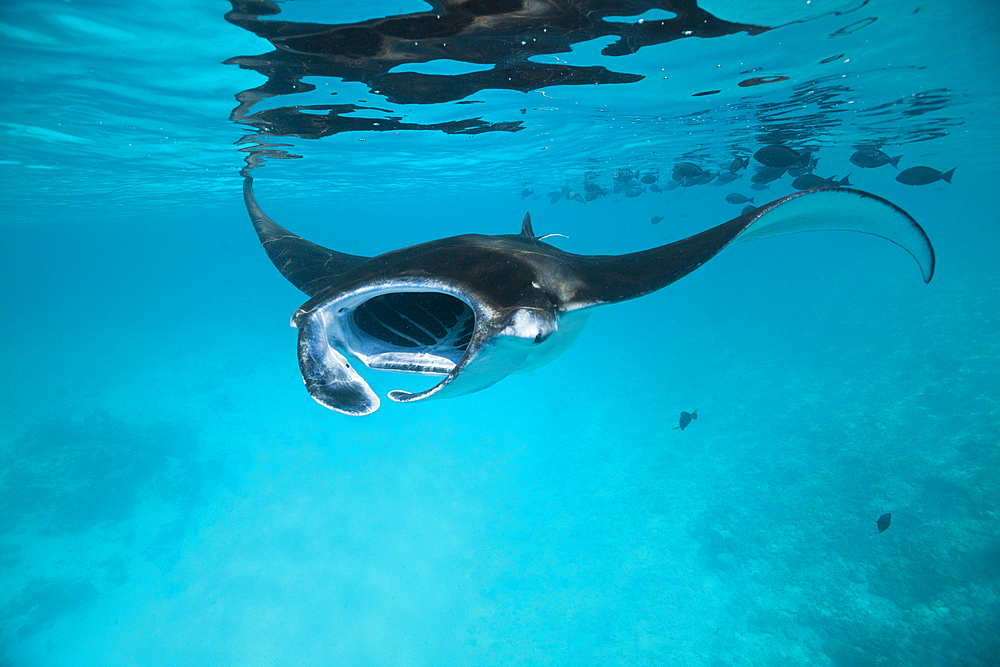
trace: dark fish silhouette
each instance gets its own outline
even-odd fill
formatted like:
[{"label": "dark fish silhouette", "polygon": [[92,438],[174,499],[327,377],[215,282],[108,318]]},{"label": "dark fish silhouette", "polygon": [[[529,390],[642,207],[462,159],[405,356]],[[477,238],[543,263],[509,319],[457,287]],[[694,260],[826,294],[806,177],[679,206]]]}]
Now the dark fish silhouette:
[{"label": "dark fish silhouette", "polygon": [[895,180],[901,183],[909,185],[924,185],[933,183],[939,180],[943,180],[950,184],[955,168],[943,173],[932,168],[921,166],[909,168],[899,173]]},{"label": "dark fish silhouette", "polygon": [[633,179],[634,173],[631,169],[627,168],[623,168],[615,170],[612,177],[615,182],[620,183],[627,183]]},{"label": "dark fish silhouette", "polygon": [[749,164],[750,157],[742,157],[737,154],[734,154],[734,159],[729,168],[730,172],[734,173],[738,171],[743,168],[746,168]]},{"label": "dark fish silhouette", "polygon": [[886,513],[881,516],[876,520],[879,534],[890,528],[891,517],[891,513]]},{"label": "dark fish silhouette", "polygon": [[534,190],[530,190],[526,188],[522,190],[521,195],[522,198],[526,198],[532,195]]},{"label": "dark fish silhouette", "polygon": [[651,219],[651,224],[657,224],[663,220],[665,216],[659,215],[661,216],[653,216]]},{"label": "dark fish silhouette", "polygon": [[891,158],[886,154],[880,150],[871,148],[857,150],[849,159],[849,161],[859,167],[866,168],[874,168],[889,164],[898,169],[898,163],[902,156]]},{"label": "dark fish silhouette", "polygon": [[742,210],[742,214],[745,214],[750,212],[756,209],[757,207],[751,204],[747,204]]},{"label": "dark fish silhouette", "polygon": [[765,184],[773,181],[779,178],[785,173],[786,169],[783,167],[777,167],[765,166],[760,168],[751,178],[751,182],[758,184]]},{"label": "dark fish silhouette", "polygon": [[835,187],[841,187],[851,185],[849,181],[849,175],[837,182],[836,176],[825,179],[813,174],[806,173],[793,180],[792,187],[797,190],[803,190],[816,188]]},{"label": "dark fish silhouette", "polygon": [[743,177],[743,174],[738,174],[734,172],[730,171],[720,171],[717,177],[717,185],[720,185],[732,182]]},{"label": "dark fish silhouette", "polygon": [[780,145],[770,145],[759,149],[754,155],[754,159],[768,167],[786,169],[794,165],[801,164],[808,164],[810,159],[811,151],[807,151],[800,153],[788,147]]},{"label": "dark fish silhouette", "polygon": [[656,174],[651,173],[647,173],[640,178],[640,182],[647,185],[652,184],[656,182],[658,178]]},{"label": "dark fish silhouette", "polygon": [[703,171],[701,167],[689,162],[683,162],[675,165],[672,170],[672,178],[676,181],[681,181],[686,178],[696,177],[702,175]]},{"label": "dark fish silhouette", "polygon": [[749,202],[753,204],[753,197],[749,198],[741,194],[737,193],[730,193],[725,197],[726,201],[732,204],[741,204]]},{"label": "dark fish silhouette", "polygon": [[786,173],[793,178],[800,176],[806,173],[811,173],[816,168],[818,161],[818,157],[810,160],[807,163],[794,166],[789,168]]},{"label": "dark fish silhouette", "polygon": [[696,421],[697,419],[697,409],[690,413],[682,411],[680,414],[679,425],[678,427],[674,427],[674,430],[684,430],[693,420]]}]

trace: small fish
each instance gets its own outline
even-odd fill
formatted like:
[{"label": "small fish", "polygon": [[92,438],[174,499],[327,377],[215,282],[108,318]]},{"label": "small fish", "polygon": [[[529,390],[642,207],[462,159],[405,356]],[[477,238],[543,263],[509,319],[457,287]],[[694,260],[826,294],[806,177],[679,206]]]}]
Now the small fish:
[{"label": "small fish", "polygon": [[798,190],[850,186],[849,175],[837,182],[836,176],[825,179],[816,175],[807,173],[800,176],[792,182],[792,187]]},{"label": "small fish", "polygon": [[680,414],[679,422],[679,426],[674,428],[674,430],[684,430],[693,420],[695,421],[698,419],[697,414],[697,409],[690,413],[682,411]]},{"label": "small fish", "polygon": [[741,204],[749,202],[752,203],[754,198],[749,198],[741,194],[737,193],[730,193],[725,197],[726,201],[732,204]]},{"label": "small fish", "polygon": [[532,195],[534,190],[530,190],[526,188],[522,190],[521,195],[522,198],[526,198]]},{"label": "small fish", "polygon": [[814,168],[807,165],[799,165],[787,169],[786,173],[790,176],[794,178],[802,175],[807,173],[811,173],[811,169]]},{"label": "small fish", "polygon": [[750,158],[748,157],[742,157],[734,153],[734,158],[733,162],[729,166],[729,170],[732,174],[748,166]]},{"label": "small fish", "polygon": [[663,220],[665,216],[661,215],[659,216],[653,216],[650,221],[653,225],[657,224]]},{"label": "small fish", "polygon": [[769,190],[769,185],[765,183],[752,183],[750,187],[752,190],[759,191]]},{"label": "small fish", "polygon": [[587,202],[592,201],[599,196],[606,196],[607,192],[600,186],[592,182],[586,182],[584,185],[584,190],[585,192],[584,197]]},{"label": "small fish", "polygon": [[640,177],[640,182],[647,185],[652,184],[656,182],[658,178],[656,174],[648,173]]},{"label": "small fish", "polygon": [[682,179],[700,176],[703,172],[702,168],[690,162],[684,162],[674,165],[672,172],[672,178],[676,181],[682,181]]},{"label": "small fish", "polygon": [[625,191],[626,197],[632,198],[637,197],[643,193],[644,189],[637,187],[632,187]]},{"label": "small fish", "polygon": [[781,177],[785,173],[786,169],[783,167],[777,167],[763,166],[751,178],[752,182],[761,184],[771,182]]},{"label": "small fish", "polygon": [[730,171],[723,171],[718,174],[717,178],[716,185],[721,185],[729,183],[734,181],[743,177],[743,174],[738,174],[734,172]]},{"label": "small fish", "polygon": [[943,173],[932,168],[921,166],[909,168],[899,173],[895,180],[901,183],[909,185],[926,185],[937,181],[942,180],[950,184],[955,168]]},{"label": "small fish", "polygon": [[614,171],[613,176],[613,180],[620,183],[624,182],[626,183],[631,180],[634,176],[634,172],[630,169],[624,168],[626,169],[618,169]]},{"label": "small fish", "polygon": [[759,149],[754,155],[754,159],[768,167],[786,169],[794,165],[801,164],[808,165],[812,151],[807,151],[800,153],[786,146],[780,145],[770,145]]},{"label": "small fish", "polygon": [[747,204],[742,210],[742,214],[745,214],[750,212],[754,210],[756,210],[757,207],[753,205],[749,204]]},{"label": "small fish", "polygon": [[657,193],[661,192],[662,190],[658,184],[654,183],[649,186],[649,190],[652,192]]},{"label": "small fish", "polygon": [[881,516],[876,520],[879,534],[890,528],[891,517],[891,513],[886,513]]},{"label": "small fish", "polygon": [[879,149],[871,148],[858,149],[849,159],[849,161],[859,167],[866,168],[874,168],[889,164],[898,169],[898,163],[902,156],[891,158]]}]

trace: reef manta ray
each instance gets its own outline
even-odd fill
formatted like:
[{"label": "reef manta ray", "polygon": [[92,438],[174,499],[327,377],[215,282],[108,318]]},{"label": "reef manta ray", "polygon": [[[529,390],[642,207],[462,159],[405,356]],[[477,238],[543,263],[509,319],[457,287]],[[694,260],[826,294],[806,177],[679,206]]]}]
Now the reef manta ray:
[{"label": "reef manta ray", "polygon": [[807,190],[776,200],[699,234],[660,247],[618,256],[573,255],[548,244],[534,234],[528,214],[518,235],[467,234],[423,243],[372,257],[343,254],[306,241],[281,227],[263,212],[253,194],[252,178],[246,176],[243,190],[246,207],[264,250],[285,278],[311,298],[292,315],[291,324],[298,329],[298,359],[308,393],[323,406],[348,415],[368,415],[380,407],[379,398],[349,363],[344,352],[372,369],[445,376],[435,386],[421,392],[391,391],[389,397],[398,402],[458,396],[485,389],[510,374],[534,369],[556,358],[576,339],[594,307],[636,298],[665,287],[701,266],[731,242],[813,230],[851,230],[880,236],[904,248],[918,261],[925,283],[930,281],[934,268],[934,252],[925,231],[904,211],[874,194],[843,188]]}]

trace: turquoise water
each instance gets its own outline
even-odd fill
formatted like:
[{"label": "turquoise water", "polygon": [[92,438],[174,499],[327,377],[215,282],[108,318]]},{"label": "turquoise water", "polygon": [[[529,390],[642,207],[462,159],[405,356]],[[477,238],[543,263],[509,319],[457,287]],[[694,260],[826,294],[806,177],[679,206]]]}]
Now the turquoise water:
[{"label": "turquoise water", "polygon": [[[454,35],[411,16],[428,10],[425,2],[250,3],[16,2],[0,6],[4,270],[0,335],[0,664],[5,665],[865,665],[992,665],[1000,654],[1000,290],[996,194],[1000,68],[1000,11],[988,2],[705,2],[701,7],[634,2],[601,21],[591,13],[614,3],[568,3],[569,23],[542,1],[498,13],[436,5],[434,22],[482,14]],[[799,234],[735,245],[681,281],[647,297],[597,309],[577,342],[551,364],[464,397],[400,405],[384,398],[390,389],[422,390],[436,379],[361,370],[383,402],[376,414],[354,419],[322,408],[302,388],[289,316],[307,298],[281,277],[261,250],[242,203],[240,171],[250,170],[263,210],[298,235],[344,252],[367,256],[452,234],[515,234],[528,210],[536,233],[569,253],[618,254],[669,243],[739,215],[726,194],[753,196],[757,205],[793,193],[787,175],[760,192],[749,188],[754,165],[739,180],[628,196],[611,192],[615,170],[634,169],[669,182],[672,165],[688,160],[713,170],[775,142],[814,151],[816,175],[841,177],[904,208],[925,228],[937,252],[937,274],[927,286],[907,253],[875,237],[833,232]],[[386,16],[381,52],[361,56],[360,37],[271,42],[261,35],[285,20],[284,34],[313,35],[343,24],[379,25]],[[951,183],[904,186],[894,176],[914,165],[956,171]],[[900,164],[862,170],[847,159],[864,144],[878,144]],[[677,17],[694,33],[663,37],[653,28]],[[584,204],[571,199],[588,181],[610,192]],[[676,431],[679,413],[698,408],[698,422]],[[892,513],[892,528],[879,535],[873,518]]]}]

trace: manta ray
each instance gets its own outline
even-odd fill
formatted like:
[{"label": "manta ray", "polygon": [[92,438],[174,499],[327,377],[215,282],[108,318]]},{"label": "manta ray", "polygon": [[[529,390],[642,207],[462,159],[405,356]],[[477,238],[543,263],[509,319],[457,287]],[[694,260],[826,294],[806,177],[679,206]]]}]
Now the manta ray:
[{"label": "manta ray", "polygon": [[732,242],[813,230],[849,230],[880,236],[902,247],[916,259],[926,283],[934,272],[934,252],[926,233],[910,215],[886,200],[866,192],[844,188],[806,190],[784,197],[691,237],[658,247],[623,255],[576,255],[552,246],[534,233],[529,215],[525,215],[519,234],[494,235],[467,234],[431,241],[369,257],[341,253],[304,240],[274,222],[257,204],[250,177],[245,177],[243,191],[246,208],[267,255],[283,276],[310,298],[292,315],[291,324],[298,329],[298,359],[302,377],[309,394],[324,407],[349,415],[367,415],[378,409],[380,400],[347,359],[351,357],[371,369],[444,376],[437,384],[421,392],[391,391],[388,396],[397,403],[458,396],[486,389],[511,373],[532,370],[559,356],[576,339],[594,308],[637,298],[665,287],[698,268]]}]

